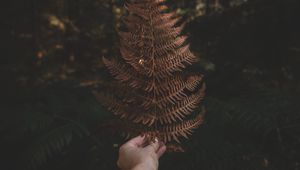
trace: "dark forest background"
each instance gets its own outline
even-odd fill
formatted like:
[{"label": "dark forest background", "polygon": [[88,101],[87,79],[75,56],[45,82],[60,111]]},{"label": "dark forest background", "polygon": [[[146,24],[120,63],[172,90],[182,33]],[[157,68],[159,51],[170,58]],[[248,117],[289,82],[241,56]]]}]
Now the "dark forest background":
[{"label": "dark forest background", "polygon": [[[54,170],[103,170],[117,169],[116,165],[118,146],[124,142],[109,124],[112,114],[103,109],[90,92],[108,82],[109,76],[102,63],[102,56],[112,57],[118,55],[118,38],[117,31],[122,24],[121,17],[125,12],[123,8],[124,0],[9,0],[1,4],[1,48],[0,75],[1,79],[0,92],[1,105],[0,116],[0,169],[5,170],[29,169]],[[167,0],[167,4],[181,15],[187,23],[184,33],[188,35],[192,50],[200,59],[200,63],[195,67],[206,74],[207,92],[205,103],[207,110],[206,122],[194,134],[190,140],[184,142],[186,147],[186,153],[168,153],[162,157],[159,169],[191,170],[300,170],[300,164],[300,22],[300,0]]]}]

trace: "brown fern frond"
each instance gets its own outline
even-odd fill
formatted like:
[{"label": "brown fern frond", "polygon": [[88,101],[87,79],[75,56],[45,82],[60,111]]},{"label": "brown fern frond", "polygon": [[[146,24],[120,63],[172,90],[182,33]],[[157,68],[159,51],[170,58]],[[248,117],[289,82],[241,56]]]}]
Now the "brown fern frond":
[{"label": "brown fern frond", "polygon": [[151,113],[153,112],[146,112],[142,113],[142,110],[137,106],[134,108],[131,106],[135,104],[134,103],[128,104],[128,100],[126,103],[125,100],[119,100],[114,97],[115,96],[109,95],[103,95],[103,93],[95,92],[94,91],[94,95],[98,98],[96,99],[109,109],[109,111],[113,112],[116,116],[118,116],[122,119],[129,120],[135,123],[141,123],[145,125],[151,126],[154,122],[156,119],[156,117],[152,114]]},{"label": "brown fern frond", "polygon": [[142,8],[140,5],[127,3],[125,6],[126,9],[131,12],[143,18],[144,19],[148,20],[149,19],[149,15],[146,13],[150,13],[150,10],[148,9]]},{"label": "brown fern frond", "polygon": [[197,86],[201,83],[202,77],[200,76],[192,76],[188,78],[188,80],[184,82],[177,85],[176,84],[172,84],[175,86],[167,88],[170,89],[164,93],[165,94],[160,95],[159,99],[157,102],[158,106],[165,107],[169,104],[175,104],[177,100],[178,101],[182,100],[182,99],[187,97],[188,95],[185,94],[186,89],[187,90],[191,91],[195,90]]},{"label": "brown fern frond", "polygon": [[[156,93],[158,97],[157,101],[155,101],[156,106],[161,109],[165,108],[169,105],[171,104],[173,105],[177,103],[177,101],[180,101],[184,99],[188,99],[188,95],[185,94],[186,90],[190,91],[194,91],[199,84],[201,83],[203,76],[191,76],[185,81],[181,79],[183,78],[178,77],[173,80],[169,80],[169,81],[162,83],[163,84],[159,87],[155,88],[152,89],[158,93]],[[153,103],[153,101],[151,97],[147,98],[146,98],[142,104],[145,108],[149,108]],[[206,85],[202,85],[201,91],[200,94],[204,94],[205,86]]]},{"label": "brown fern frond", "polygon": [[204,89],[206,88],[204,86],[202,90],[201,88],[198,93],[185,98],[185,99],[176,103],[175,105],[171,106],[163,112],[158,116],[157,117],[161,124],[163,124],[175,122],[178,120],[182,120],[185,117],[193,112],[198,106],[203,99],[204,95],[203,90]]},{"label": "brown fern frond", "polygon": [[[203,76],[202,75],[200,76],[192,76],[188,77],[187,83],[185,87],[190,91],[194,91],[197,87],[202,81],[203,80]],[[205,93],[205,84],[203,84],[202,91],[203,89],[202,93]]]},{"label": "brown fern frond", "polygon": [[161,136],[163,141],[166,143],[171,141],[174,140],[179,143],[180,143],[179,138],[181,136],[185,137],[187,140],[189,134],[190,136],[194,129],[198,128],[203,122],[203,115],[199,114],[197,117],[191,120],[185,121],[179,124],[172,125],[166,126],[159,130],[160,132],[160,136]]},{"label": "brown fern frond", "polygon": [[150,128],[135,124],[133,124],[126,122],[122,122],[123,126],[123,128],[128,130],[124,132],[126,137],[133,137],[141,134],[145,134],[149,136],[150,138],[154,136],[166,143],[168,143],[174,140],[178,143],[180,143],[180,138],[183,137],[187,139],[188,139],[188,136],[192,134],[193,130],[199,127],[204,121],[204,115],[200,113],[194,118],[187,120],[183,121],[180,123],[166,125],[157,129],[153,128]]},{"label": "brown fern frond", "polygon": [[177,13],[175,12],[170,12],[168,13],[164,13],[160,14],[160,17],[157,17],[153,19],[153,24],[159,25],[161,24],[165,24],[161,22],[172,20],[172,19],[177,17]]},{"label": "brown fern frond", "polygon": [[121,64],[116,61],[112,60],[108,60],[105,58],[103,58],[103,61],[106,66],[110,71],[110,72],[115,78],[121,82],[125,82],[134,88],[143,86],[146,82],[135,70],[131,68]]},{"label": "brown fern frond", "polygon": [[165,19],[157,23],[159,23],[157,26],[158,29],[163,29],[167,27],[170,28],[174,27],[181,19],[181,17],[176,17],[178,18],[168,19],[170,20]]},{"label": "brown fern frond", "polygon": [[121,57],[114,59],[109,59],[103,58],[103,62],[119,84],[118,85],[107,88],[108,95],[103,95],[97,92],[95,94],[102,104],[122,120],[122,126],[127,136],[133,136],[141,134],[147,134],[151,137],[157,137],[163,141],[169,143],[173,141],[180,142],[180,137],[186,137],[203,122],[203,113],[197,113],[202,103],[205,93],[205,85],[202,74],[186,72],[184,68],[188,67],[198,61],[197,57],[190,51],[190,47],[187,43],[187,37],[181,34],[184,24],[179,25],[181,18],[174,12],[166,12],[167,7],[163,4],[164,0],[132,0],[124,5],[130,14],[122,19],[128,30],[119,32],[120,40],[120,51]]},{"label": "brown fern frond", "polygon": [[[140,17],[139,17],[132,15],[125,18],[122,18],[122,21],[126,26],[129,30],[133,30],[140,22],[142,25],[143,21]],[[137,23],[135,24],[132,23]]]},{"label": "brown fern frond", "polygon": [[152,91],[156,91],[156,93],[160,95],[164,95],[166,92],[173,91],[177,91],[175,90],[180,89],[185,86],[185,82],[186,83],[182,75],[175,75],[168,77],[161,81],[159,83],[156,87],[157,88],[151,89],[145,89],[150,92]]},{"label": "brown fern frond", "polygon": [[188,38],[185,36],[180,36],[173,40],[168,42],[163,43],[155,44],[154,49],[155,47],[155,52],[159,54],[164,54],[171,50],[175,50],[177,48],[181,47],[186,40]]}]

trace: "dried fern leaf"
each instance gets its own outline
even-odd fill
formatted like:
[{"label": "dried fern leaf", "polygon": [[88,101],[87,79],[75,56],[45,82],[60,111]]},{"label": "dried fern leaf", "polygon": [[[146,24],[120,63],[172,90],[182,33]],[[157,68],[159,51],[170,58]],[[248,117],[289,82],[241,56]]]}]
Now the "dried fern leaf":
[{"label": "dried fern leaf", "polygon": [[203,122],[203,113],[197,114],[196,112],[202,103],[205,93],[205,84],[203,80],[203,75],[196,73],[190,73],[184,72],[187,67],[198,61],[197,57],[191,52],[187,41],[187,37],[181,34],[184,24],[179,25],[180,19],[175,12],[164,12],[168,8],[163,4],[164,0],[131,0],[131,2],[125,3],[125,7],[130,14],[122,19],[128,30],[119,32],[120,40],[120,51],[121,57],[118,59],[109,59],[103,58],[103,62],[118,83],[118,86],[107,87],[108,95],[103,95],[97,92],[95,94],[102,104],[122,120],[122,128],[125,132],[125,136],[133,136],[141,134],[147,134],[152,137],[158,137],[163,141],[169,143],[174,141],[179,143],[181,137],[186,137]]}]

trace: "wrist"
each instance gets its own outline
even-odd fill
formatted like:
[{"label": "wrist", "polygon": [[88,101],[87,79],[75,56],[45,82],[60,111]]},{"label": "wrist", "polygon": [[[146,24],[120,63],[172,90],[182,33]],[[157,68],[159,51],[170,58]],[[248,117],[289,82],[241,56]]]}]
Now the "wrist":
[{"label": "wrist", "polygon": [[130,170],[157,170],[157,168],[153,166],[146,164],[139,164],[135,166]]}]

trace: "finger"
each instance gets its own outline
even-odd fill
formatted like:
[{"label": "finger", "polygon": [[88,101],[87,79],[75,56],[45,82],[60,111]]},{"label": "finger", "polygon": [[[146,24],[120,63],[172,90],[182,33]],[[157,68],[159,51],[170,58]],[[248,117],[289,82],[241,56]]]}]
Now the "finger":
[{"label": "finger", "polygon": [[120,164],[118,159],[117,164],[117,165],[120,169]]},{"label": "finger", "polygon": [[165,145],[162,146],[158,149],[157,154],[158,158],[159,158],[165,153],[166,149],[167,149]]},{"label": "finger", "polygon": [[136,146],[140,147],[141,146],[145,143],[145,139],[144,141],[145,136],[138,136],[134,138],[133,138],[126,143],[127,145]]},{"label": "finger", "polygon": [[155,138],[155,140],[147,146],[146,145],[145,149],[151,150],[155,152],[157,152],[160,146],[160,145],[157,138]]}]

